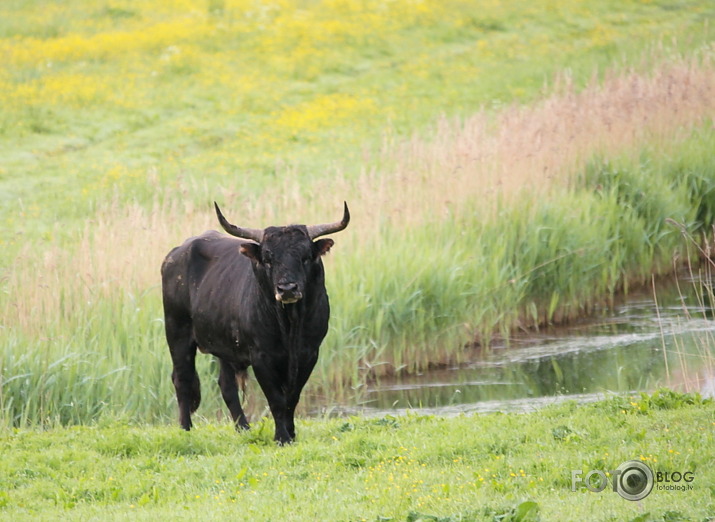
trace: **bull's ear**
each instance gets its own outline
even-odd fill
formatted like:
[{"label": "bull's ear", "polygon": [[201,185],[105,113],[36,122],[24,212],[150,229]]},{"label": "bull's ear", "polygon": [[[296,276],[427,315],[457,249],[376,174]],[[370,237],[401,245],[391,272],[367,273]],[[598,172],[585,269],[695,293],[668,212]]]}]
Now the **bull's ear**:
[{"label": "bull's ear", "polygon": [[334,244],[333,240],[329,238],[325,239],[321,239],[313,242],[314,248],[314,255],[316,259],[328,253],[330,249]]},{"label": "bull's ear", "polygon": [[261,259],[261,252],[260,245],[255,243],[242,243],[239,248],[239,252],[250,259],[255,263],[259,263]]}]

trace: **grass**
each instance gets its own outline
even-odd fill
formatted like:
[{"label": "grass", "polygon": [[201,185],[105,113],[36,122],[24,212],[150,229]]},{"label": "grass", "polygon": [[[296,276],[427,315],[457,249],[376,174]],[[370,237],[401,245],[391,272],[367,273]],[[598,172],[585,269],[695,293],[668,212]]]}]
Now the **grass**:
[{"label": "grass", "polygon": [[[508,415],[494,414],[446,418],[409,415],[397,417],[302,420],[299,441],[290,447],[277,447],[269,440],[273,429],[265,422],[249,433],[237,434],[228,425],[202,424],[188,434],[176,428],[135,425],[114,421],[86,427],[2,431],[0,441],[4,457],[0,465],[0,517],[13,520],[62,519],[144,520],[166,518],[213,520],[236,516],[264,520],[437,520],[446,521],[570,519],[589,520],[705,520],[715,515],[712,494],[715,409],[712,401],[703,401],[698,395],[663,391],[631,398],[612,397],[590,405],[563,404],[532,413]],[[641,460],[657,473],[693,472],[692,491],[655,490],[640,502],[628,502],[609,489],[601,493],[588,492],[583,485],[571,490],[571,470],[611,470],[629,459]]]},{"label": "grass", "polygon": [[[0,73],[3,113],[0,117],[0,218],[11,233],[0,239],[0,303],[2,359],[2,423],[7,426],[90,423],[115,414],[140,422],[164,422],[176,416],[160,308],[157,267],[168,250],[186,237],[216,226],[209,201],[220,200],[233,220],[253,226],[332,219],[346,198],[355,216],[328,260],[328,284],[334,310],[329,334],[306,396],[347,397],[374,375],[460,360],[465,343],[488,344],[492,335],[574,318],[615,293],[671,269],[671,255],[685,251],[677,230],[663,225],[666,218],[678,220],[694,235],[709,229],[713,215],[713,59],[707,19],[713,9],[709,2],[690,2],[669,7],[638,2],[480,4],[478,16],[471,2],[282,3],[186,2],[139,2],[130,4],[51,3],[39,11],[32,2],[4,4],[0,25],[0,48],[7,58]],[[222,412],[211,360],[201,358],[205,412]]]}]

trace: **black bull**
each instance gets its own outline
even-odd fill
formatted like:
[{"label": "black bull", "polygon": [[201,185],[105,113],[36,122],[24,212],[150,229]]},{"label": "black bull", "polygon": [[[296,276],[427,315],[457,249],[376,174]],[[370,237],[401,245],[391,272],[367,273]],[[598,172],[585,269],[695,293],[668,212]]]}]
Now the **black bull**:
[{"label": "black bull", "polygon": [[253,366],[255,376],[266,397],[275,422],[275,440],[282,444],[295,439],[294,413],[302,390],[317,361],[319,347],[328,329],[329,303],[324,281],[324,269],[321,258],[335,244],[331,238],[316,240],[321,236],[343,230],[351,220],[346,203],[341,222],[311,226],[295,225],[258,230],[238,227],[229,223],[216,205],[216,211],[220,224],[230,235],[253,241],[245,242],[211,231],[189,239],[169,253],[162,264],[162,287],[166,335],[173,363],[172,379],[176,392],[181,427],[188,431],[192,426],[191,415],[198,407],[201,399],[199,378],[195,368],[196,350],[212,354],[220,361],[219,385],[222,395],[237,428],[247,429],[249,425],[239,401],[238,386],[245,381],[247,367]]}]

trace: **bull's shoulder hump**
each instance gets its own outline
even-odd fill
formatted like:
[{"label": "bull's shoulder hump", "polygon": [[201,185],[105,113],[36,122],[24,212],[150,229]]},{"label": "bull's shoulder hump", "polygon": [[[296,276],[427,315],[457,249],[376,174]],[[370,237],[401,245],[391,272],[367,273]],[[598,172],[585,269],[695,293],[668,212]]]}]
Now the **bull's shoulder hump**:
[{"label": "bull's shoulder hump", "polygon": [[238,258],[243,258],[239,252],[239,246],[246,241],[214,231],[208,231],[196,237],[194,237],[189,249],[189,255],[191,259],[202,258],[206,260],[221,260],[224,262]]},{"label": "bull's shoulder hump", "polygon": [[237,247],[243,240],[212,230],[209,230],[186,241],[191,241],[191,245],[192,249],[207,250],[212,250]]}]

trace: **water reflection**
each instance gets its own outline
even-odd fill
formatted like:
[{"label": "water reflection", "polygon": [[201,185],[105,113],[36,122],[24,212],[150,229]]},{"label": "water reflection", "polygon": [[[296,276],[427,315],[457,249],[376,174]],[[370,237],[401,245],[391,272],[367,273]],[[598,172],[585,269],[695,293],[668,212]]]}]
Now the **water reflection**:
[{"label": "water reflection", "polygon": [[715,356],[713,352],[715,325],[711,320],[713,310],[701,300],[703,283],[685,284],[680,280],[680,286],[673,284],[657,290],[658,307],[647,293],[631,296],[628,301],[595,320],[587,321],[573,327],[537,334],[513,341],[509,347],[497,347],[487,353],[475,352],[471,363],[460,367],[429,372],[422,375],[383,380],[368,387],[358,406],[346,405],[346,411],[375,414],[411,409],[449,414],[471,411],[520,411],[563,399],[574,399],[582,402],[597,399],[609,392],[630,392],[668,386],[685,391],[698,391],[707,395],[715,385]]}]

